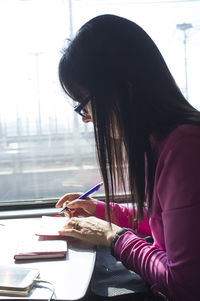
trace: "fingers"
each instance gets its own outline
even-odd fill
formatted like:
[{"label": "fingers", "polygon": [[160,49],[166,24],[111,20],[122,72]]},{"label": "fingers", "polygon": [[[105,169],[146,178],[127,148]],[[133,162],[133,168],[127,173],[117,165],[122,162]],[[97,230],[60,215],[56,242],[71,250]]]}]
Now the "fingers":
[{"label": "fingers", "polygon": [[76,199],[74,200],[69,203],[68,204],[68,208],[73,209],[74,209],[80,208],[87,209],[88,205],[88,201],[87,199],[81,200],[83,199]]},{"label": "fingers", "polygon": [[80,223],[82,219],[83,218],[74,217],[72,218],[68,221],[64,227],[64,229],[70,229],[79,230],[80,232],[81,228]]},{"label": "fingers", "polygon": [[78,199],[78,196],[79,198],[81,194],[77,193],[70,193],[72,194],[67,194],[65,195],[57,202],[56,207],[63,207],[63,209],[66,205],[70,210],[64,211],[64,214],[69,217],[85,217],[89,216],[94,215],[96,211],[97,202],[98,201],[90,197],[88,197],[85,199]]},{"label": "fingers", "polygon": [[80,220],[79,218],[71,218],[69,221],[62,230],[58,231],[60,235],[64,236],[68,236],[81,239],[81,228],[79,224]]},{"label": "fingers", "polygon": [[60,198],[56,205],[57,209],[58,207],[62,207],[64,203],[68,204],[67,203],[72,201],[78,198],[78,196],[79,198],[81,194],[79,193],[70,193],[72,194],[67,194]]},{"label": "fingers", "polygon": [[59,234],[63,236],[68,236],[79,239],[87,241],[95,245],[102,245],[108,247],[109,247],[114,236],[116,232],[116,231],[120,229],[121,228],[116,225],[112,224],[111,228],[109,223],[103,220],[90,216],[91,217],[83,218],[71,218],[65,226],[64,228],[59,231]]}]

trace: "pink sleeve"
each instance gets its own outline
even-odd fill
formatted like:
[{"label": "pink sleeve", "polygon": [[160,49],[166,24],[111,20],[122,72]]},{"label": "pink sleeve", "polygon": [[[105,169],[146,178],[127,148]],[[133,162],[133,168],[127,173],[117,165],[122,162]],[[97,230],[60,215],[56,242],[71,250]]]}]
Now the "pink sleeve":
[{"label": "pink sleeve", "polygon": [[[123,204],[111,203],[110,206],[111,217],[111,221],[121,227],[125,227],[129,228],[134,229],[133,222],[133,209],[132,204]],[[138,235],[151,235],[151,231],[149,226],[149,222],[146,216],[146,209],[145,211],[145,216],[143,221],[138,223],[138,227],[137,231],[136,231]],[[106,209],[105,202],[99,201],[98,200],[97,207],[97,208],[95,216],[102,219],[107,220],[106,215]]]},{"label": "pink sleeve", "polygon": [[139,274],[151,284],[153,289],[166,295],[170,300],[179,301],[185,300],[189,301],[200,300],[199,276],[200,266],[200,243],[199,239],[200,235],[200,139],[192,136],[179,142],[170,149],[169,149],[157,170],[160,169],[156,180],[154,189],[162,209],[162,220],[164,232],[165,247],[165,251],[159,249],[149,244],[131,232],[127,232],[118,238],[115,247],[115,255],[118,260],[121,260],[126,267],[135,271]]}]

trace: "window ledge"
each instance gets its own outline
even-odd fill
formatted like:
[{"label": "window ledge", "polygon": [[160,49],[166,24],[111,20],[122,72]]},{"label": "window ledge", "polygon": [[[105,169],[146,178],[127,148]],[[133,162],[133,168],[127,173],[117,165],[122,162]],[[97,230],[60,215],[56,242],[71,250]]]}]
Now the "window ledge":
[{"label": "window ledge", "polygon": [[0,219],[8,219],[21,218],[40,217],[43,215],[49,215],[49,216],[58,214],[61,209],[59,208],[42,208],[38,209],[33,209],[19,210],[15,210],[1,211],[0,214]]}]

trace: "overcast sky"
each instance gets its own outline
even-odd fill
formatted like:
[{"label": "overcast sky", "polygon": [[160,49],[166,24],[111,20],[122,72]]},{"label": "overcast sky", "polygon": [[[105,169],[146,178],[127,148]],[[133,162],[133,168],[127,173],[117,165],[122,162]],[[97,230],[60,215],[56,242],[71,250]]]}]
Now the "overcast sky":
[{"label": "overcast sky", "polygon": [[[0,56],[0,120],[16,120],[16,113],[23,121],[28,117],[34,121],[38,114],[38,105],[44,124],[50,118],[58,118],[62,124],[66,119],[70,122],[72,114],[65,101],[57,80],[57,67],[60,56],[60,51],[64,44],[65,39],[70,37],[70,29],[74,34],[77,29],[90,19],[98,15],[108,13],[119,15],[132,20],[142,26],[157,44],[178,84],[183,91],[185,86],[183,31],[177,29],[176,25],[186,22],[191,24],[192,28],[187,32],[188,93],[190,102],[197,107],[200,107],[199,86],[199,77],[197,72],[200,68],[200,1],[161,1],[101,0],[71,0],[72,9],[69,13],[70,2],[66,0],[0,0],[0,35],[1,39]],[[70,27],[70,17],[72,21],[72,30]]]}]

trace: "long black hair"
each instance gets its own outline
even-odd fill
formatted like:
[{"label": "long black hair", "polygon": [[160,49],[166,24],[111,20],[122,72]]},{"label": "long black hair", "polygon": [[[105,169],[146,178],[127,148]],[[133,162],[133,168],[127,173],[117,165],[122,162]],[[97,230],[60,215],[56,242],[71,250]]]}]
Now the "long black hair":
[{"label": "long black hair", "polygon": [[[82,101],[83,97],[83,91],[87,91],[91,98],[92,112],[98,158],[102,175],[104,181],[107,207],[109,217],[109,200],[113,201],[116,189],[120,185],[126,191],[126,184],[128,180],[128,189],[130,193],[132,202],[137,205],[138,211],[137,218],[142,219],[145,201],[148,197],[149,208],[151,208],[156,164],[156,158],[152,146],[152,138],[160,139],[168,134],[179,125],[189,123],[200,124],[200,113],[189,104],[176,84],[165,62],[156,45],[144,30],[133,22],[124,18],[112,15],[103,15],[94,18],[82,26],[75,37],[64,51],[59,66],[59,78],[62,86],[66,93],[75,100]],[[116,131],[120,139],[113,139],[116,135]]]}]

